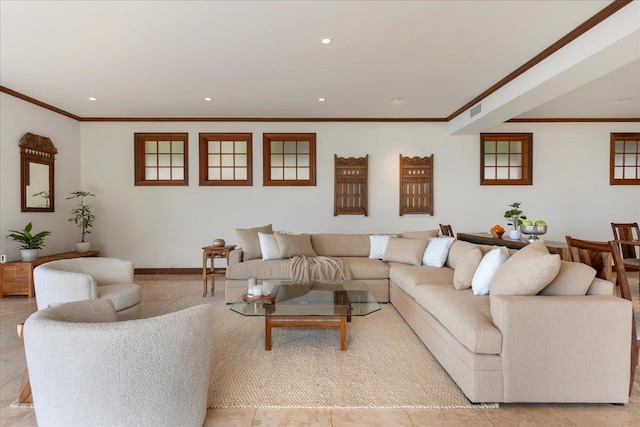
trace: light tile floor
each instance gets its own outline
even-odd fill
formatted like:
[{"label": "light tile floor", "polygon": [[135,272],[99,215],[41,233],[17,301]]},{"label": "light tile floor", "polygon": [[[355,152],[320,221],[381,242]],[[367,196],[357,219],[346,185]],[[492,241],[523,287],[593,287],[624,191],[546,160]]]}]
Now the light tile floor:
[{"label": "light tile floor", "polygon": [[[629,404],[622,406],[598,404],[502,404],[499,409],[470,409],[448,410],[424,409],[359,409],[355,410],[337,409],[265,409],[261,408],[223,409],[209,409],[203,426],[385,426],[555,426],[640,426],[640,368],[635,377],[635,387]],[[34,412],[30,409],[13,409],[8,406],[15,400],[25,366],[24,351],[16,333],[16,325],[24,321],[36,308],[35,300],[24,297],[7,297],[0,300],[0,426],[36,426]],[[148,315],[172,300],[185,295],[201,295],[202,283],[200,275],[137,275],[135,281],[143,286],[143,315]],[[638,273],[632,276],[632,293],[638,298]],[[214,297],[223,298],[223,283],[218,282]],[[635,308],[640,308],[640,297],[634,301]]]}]

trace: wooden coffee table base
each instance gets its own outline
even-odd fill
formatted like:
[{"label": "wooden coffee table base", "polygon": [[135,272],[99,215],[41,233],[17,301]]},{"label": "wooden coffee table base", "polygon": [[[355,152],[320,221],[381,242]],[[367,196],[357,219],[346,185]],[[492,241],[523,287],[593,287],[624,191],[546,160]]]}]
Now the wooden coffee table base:
[{"label": "wooden coffee table base", "polygon": [[347,351],[347,336],[346,329],[348,317],[346,314],[341,316],[271,316],[269,315],[265,316],[265,350],[270,352],[272,340],[272,328],[323,328],[340,329],[340,333],[341,351]]}]

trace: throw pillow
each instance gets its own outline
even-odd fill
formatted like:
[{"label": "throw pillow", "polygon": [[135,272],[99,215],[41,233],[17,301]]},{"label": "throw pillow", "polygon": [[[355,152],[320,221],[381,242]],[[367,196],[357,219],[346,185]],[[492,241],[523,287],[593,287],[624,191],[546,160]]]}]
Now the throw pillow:
[{"label": "throw pillow", "polygon": [[492,280],[497,271],[508,258],[509,256],[507,248],[503,247],[499,247],[491,250],[482,258],[473,276],[471,285],[474,295],[485,295],[489,294],[490,286]]},{"label": "throw pillow", "polygon": [[425,239],[434,238],[438,236],[439,234],[439,230],[437,229],[433,229],[435,230],[403,232],[402,237],[406,238],[419,239]]},{"label": "throw pillow", "polygon": [[310,256],[314,257],[317,256],[313,248],[311,241],[311,234],[288,234],[276,232],[275,235],[281,258],[291,258],[295,256]]},{"label": "throw pillow", "polygon": [[236,233],[241,248],[243,252],[243,261],[260,258],[262,258],[262,256],[258,234],[260,232],[268,234],[273,234],[272,224],[267,225],[253,228],[243,229],[236,228]]},{"label": "throw pillow", "polygon": [[390,261],[397,262],[419,266],[422,262],[423,255],[428,242],[428,239],[408,238],[410,239],[390,236],[388,244],[382,259],[384,261]]},{"label": "throw pillow", "polygon": [[464,241],[459,240],[455,240],[449,249],[449,253],[446,260],[445,265],[455,270],[459,262],[466,257],[467,253],[477,248],[481,249],[483,255],[487,253],[490,249],[483,252],[479,245],[472,243]]},{"label": "throw pillow", "polygon": [[560,259],[559,255],[551,255],[545,245],[543,241],[539,240],[529,244],[512,255],[496,273],[491,282],[490,291],[491,295],[535,295],[550,283],[557,275],[560,268]]},{"label": "throw pillow", "polygon": [[561,261],[558,275],[552,280],[550,284],[540,291],[539,295],[560,296],[579,296],[586,295],[596,275],[596,270],[586,264],[574,262]]},{"label": "throw pillow", "polygon": [[280,253],[279,249],[275,235],[263,233],[259,232],[258,234],[262,256],[262,260],[267,260],[280,259]]},{"label": "throw pillow", "polygon": [[428,244],[424,252],[422,263],[424,265],[436,267],[440,268],[444,266],[450,248],[455,239],[452,237],[440,237],[438,238],[433,238],[429,239]]},{"label": "throw pillow", "polygon": [[454,271],[453,281],[455,289],[467,289],[471,287],[473,277],[483,257],[482,252],[477,246],[464,254],[464,257],[458,260],[456,269]]},{"label": "throw pillow", "polygon": [[382,259],[386,250],[389,240],[390,235],[369,235],[370,243],[370,249],[369,258],[376,259]]}]

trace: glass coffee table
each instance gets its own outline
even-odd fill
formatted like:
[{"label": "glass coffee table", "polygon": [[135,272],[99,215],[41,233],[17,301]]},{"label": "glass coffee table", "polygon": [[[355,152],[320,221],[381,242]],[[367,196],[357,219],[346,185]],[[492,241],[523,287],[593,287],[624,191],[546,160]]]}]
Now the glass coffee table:
[{"label": "glass coffee table", "polygon": [[265,350],[271,350],[271,338],[272,328],[329,328],[340,329],[341,350],[347,350],[347,336],[346,331],[347,323],[351,321],[351,316],[362,316],[378,311],[380,307],[364,283],[356,281],[326,282],[315,282],[300,284],[284,280],[263,280],[262,284],[264,291],[270,294],[259,297],[252,297],[244,295],[230,307],[232,311],[247,316],[265,316]]}]

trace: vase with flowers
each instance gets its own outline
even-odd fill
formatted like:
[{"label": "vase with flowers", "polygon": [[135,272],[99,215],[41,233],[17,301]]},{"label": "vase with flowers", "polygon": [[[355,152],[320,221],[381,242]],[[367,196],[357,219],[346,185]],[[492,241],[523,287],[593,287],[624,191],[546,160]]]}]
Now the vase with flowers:
[{"label": "vase with flowers", "polygon": [[523,212],[520,208],[521,202],[515,202],[508,206],[511,208],[504,213],[504,218],[508,218],[508,225],[513,227],[509,232],[509,238],[512,240],[520,240],[521,236],[521,232],[519,227],[522,223],[522,221],[527,219]]}]

